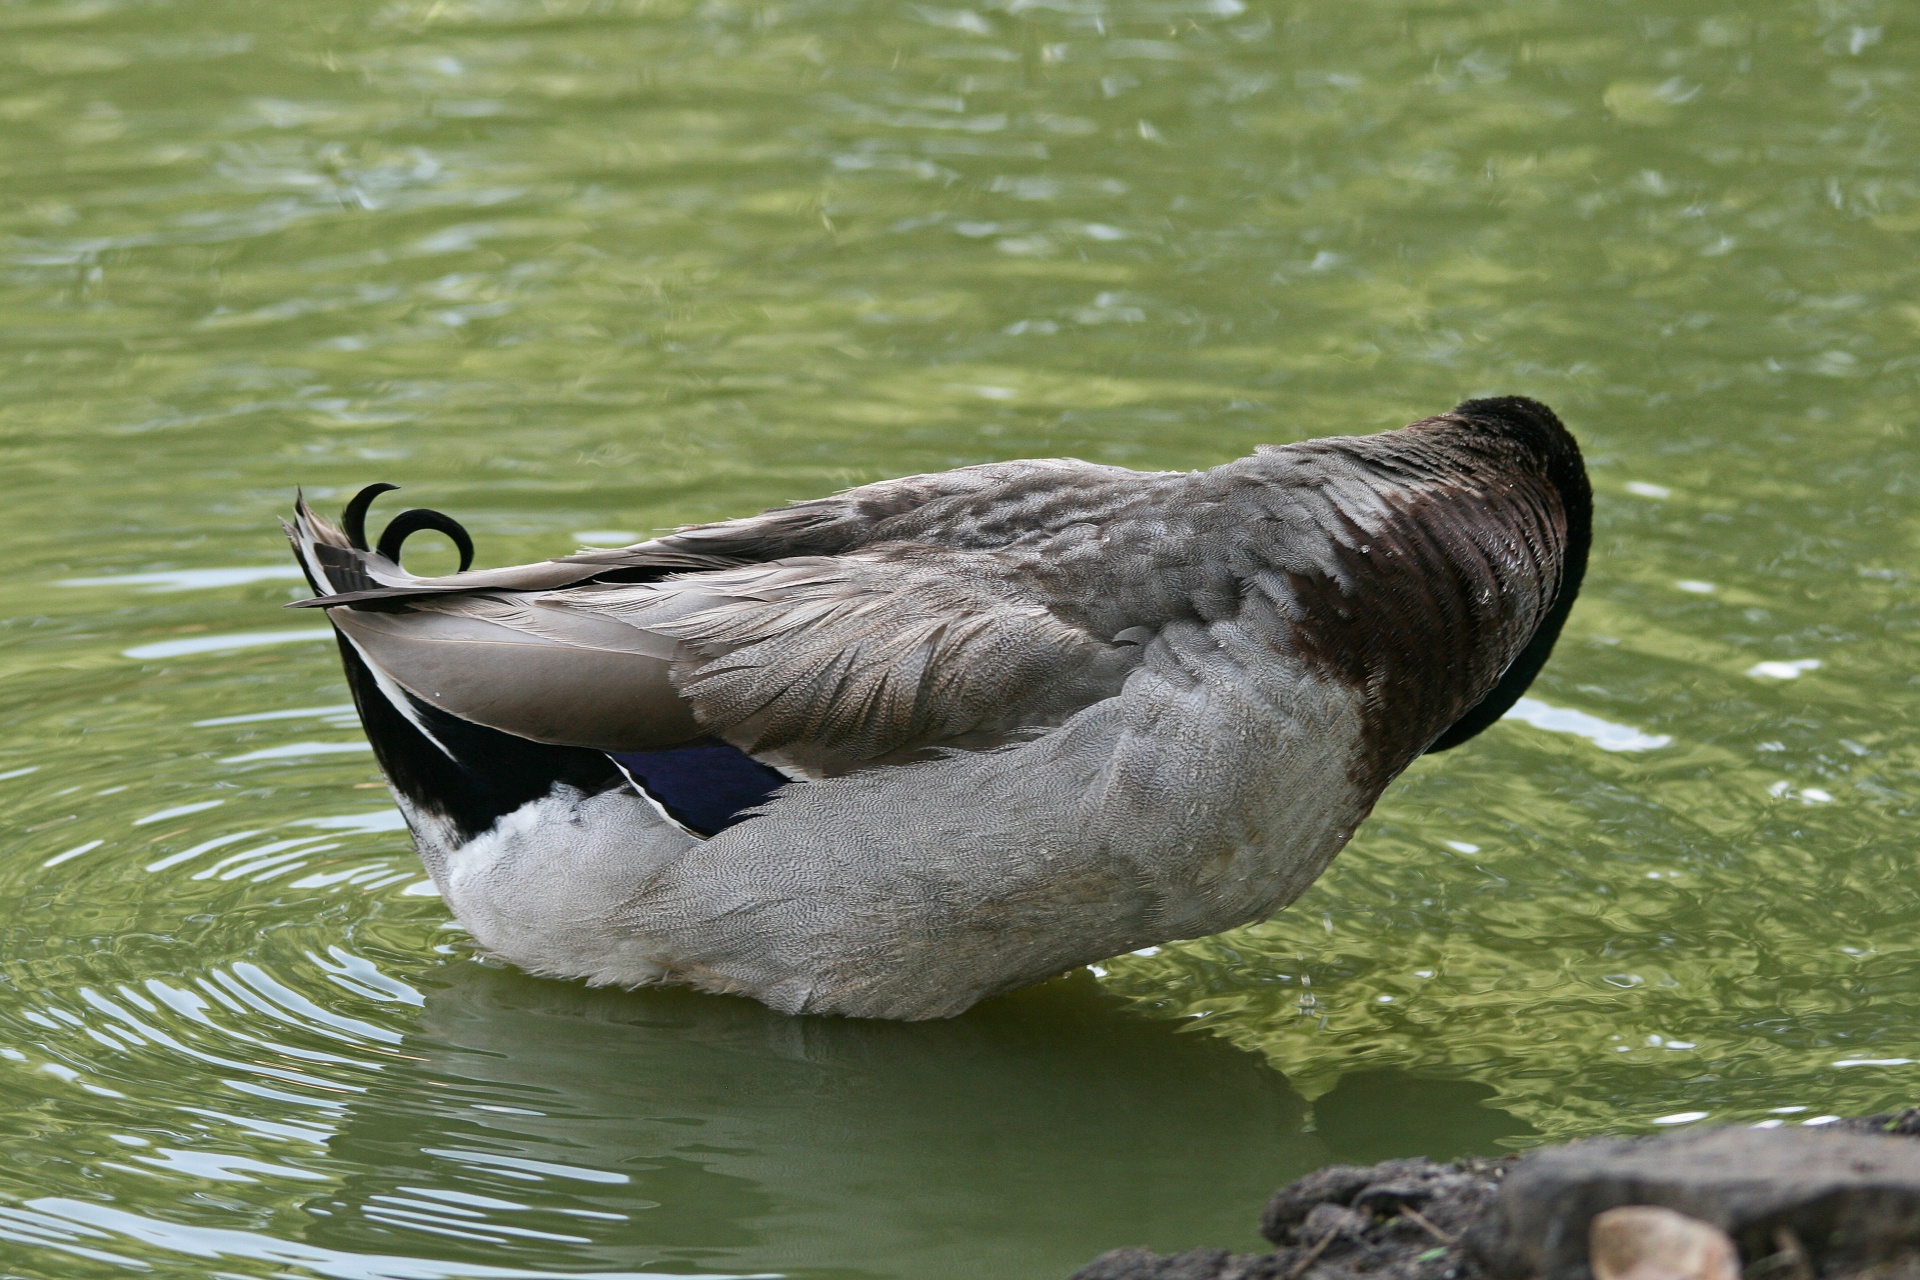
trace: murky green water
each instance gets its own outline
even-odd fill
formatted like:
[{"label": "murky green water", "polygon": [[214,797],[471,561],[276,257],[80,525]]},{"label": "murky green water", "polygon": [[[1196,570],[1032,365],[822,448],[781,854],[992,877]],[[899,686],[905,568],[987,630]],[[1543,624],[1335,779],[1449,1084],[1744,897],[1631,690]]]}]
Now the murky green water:
[{"label": "murky green water", "polygon": [[[1117,1243],[1247,1245],[1263,1193],[1313,1164],[1711,1119],[1797,1123],[1920,1096],[1915,603],[1920,31],[1891,3],[1010,0],[1000,8],[708,0],[313,0],[300,4],[0,0],[0,530],[0,721],[0,1262],[9,1276],[437,1277],[671,1272],[1041,1280]],[[273,522],[299,483],[329,506],[376,478],[470,523],[486,563],[516,562],[915,470],[1044,453],[1163,468],[1213,464],[1262,442],[1385,428],[1490,390],[1540,395],[1586,440],[1600,503],[1594,569],[1531,713],[1412,770],[1318,888],[1270,924],[1117,962],[934,1026],[781,1020],[738,1000],[589,991],[480,965],[429,895],[351,719],[331,648],[279,604],[298,592]]]}]

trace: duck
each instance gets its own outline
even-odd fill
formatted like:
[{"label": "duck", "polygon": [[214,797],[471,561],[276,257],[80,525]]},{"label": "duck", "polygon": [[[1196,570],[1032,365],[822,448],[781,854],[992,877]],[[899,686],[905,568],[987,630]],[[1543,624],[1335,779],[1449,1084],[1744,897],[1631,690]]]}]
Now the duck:
[{"label": "duck", "polygon": [[[1395,430],[1269,446],[1209,470],[1146,472],[1070,459],[1000,461],[893,479],[641,541],[513,567],[476,569],[466,528],[438,510],[403,510],[370,546],[365,524],[384,483],[359,490],[336,525],[298,498],[286,532],[314,594],[289,606],[326,611],[366,735],[433,885],[480,951],[533,974],[632,988],[669,984],[753,998],[779,1012],[906,1020],[952,1017],[984,999],[1125,953],[1267,919],[1320,877],[1395,778],[1420,757],[1467,743],[1512,707],[1547,661],[1585,575],[1592,495],[1577,442],[1551,409],[1531,398],[1481,397]],[[431,529],[457,545],[459,571],[425,578],[402,568],[403,543]]]}]

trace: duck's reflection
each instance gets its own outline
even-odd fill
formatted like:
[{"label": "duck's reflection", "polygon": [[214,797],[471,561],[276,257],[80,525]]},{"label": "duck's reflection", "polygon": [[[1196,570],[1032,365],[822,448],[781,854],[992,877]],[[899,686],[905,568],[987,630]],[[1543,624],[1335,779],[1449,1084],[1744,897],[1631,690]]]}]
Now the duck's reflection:
[{"label": "duck's reflection", "polygon": [[407,1049],[423,1061],[391,1068],[392,1084],[358,1102],[330,1152],[353,1176],[314,1209],[313,1242],[359,1250],[573,1271],[656,1269],[879,1277],[1061,1277],[1106,1248],[1137,1242],[1165,1249],[1204,1243],[1254,1248],[1253,1221],[1274,1186],[1338,1155],[1306,1127],[1307,1106],[1270,1067],[1220,1042],[1124,1011],[1087,979],[1067,979],[986,1004],[958,1020],[918,1024],[779,1017],[750,1002],[669,992],[597,991],[465,963],[443,970]]}]

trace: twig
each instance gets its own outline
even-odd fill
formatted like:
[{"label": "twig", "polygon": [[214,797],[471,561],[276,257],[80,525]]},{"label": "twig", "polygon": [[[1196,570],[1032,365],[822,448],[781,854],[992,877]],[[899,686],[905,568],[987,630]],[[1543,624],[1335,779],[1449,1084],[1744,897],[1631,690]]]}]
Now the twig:
[{"label": "twig", "polygon": [[1797,1280],[1812,1280],[1817,1274],[1807,1250],[1792,1227],[1780,1224],[1772,1233],[1774,1242],[1780,1254],[1787,1258]]},{"label": "twig", "polygon": [[1332,1241],[1337,1233],[1328,1232],[1312,1245],[1306,1256],[1298,1261],[1285,1276],[1283,1280],[1298,1280],[1311,1266]]},{"label": "twig", "polygon": [[1760,1258],[1745,1266],[1742,1272],[1744,1280],[1766,1280],[1766,1278],[1778,1276],[1783,1272],[1794,1268],[1793,1260],[1788,1256],[1775,1252]]},{"label": "twig", "polygon": [[1413,1207],[1403,1204],[1399,1211],[1444,1244],[1451,1246],[1457,1242],[1456,1237],[1440,1228]]}]

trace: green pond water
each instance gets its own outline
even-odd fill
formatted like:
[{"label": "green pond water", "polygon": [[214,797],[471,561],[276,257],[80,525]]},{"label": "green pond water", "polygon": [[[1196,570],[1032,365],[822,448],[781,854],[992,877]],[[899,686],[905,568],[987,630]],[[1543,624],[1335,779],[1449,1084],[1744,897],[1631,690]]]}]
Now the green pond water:
[{"label": "green pond water", "polygon": [[[0,982],[0,1271],[8,1276],[439,1277],[696,1274],[1043,1280],[1118,1244],[1256,1246],[1252,1221],[1270,1188],[1323,1162],[1472,1151],[1699,1121],[1796,1125],[1920,1100],[1916,438],[1920,393],[1920,27],[1890,1],[1010,0],[980,7],[797,0],[0,0]],[[1587,447],[1599,511],[1589,584],[1523,715],[1406,774],[1319,886],[1267,924],[1118,960],[929,1026],[782,1019],[744,1001],[541,982],[479,960],[427,885],[372,765],[319,619],[278,609],[301,591],[274,523],[300,484],[326,509],[375,479],[468,522],[485,564],[516,563],[904,473],[1038,454],[1169,469],[1213,465],[1262,443],[1388,428],[1486,392],[1527,392],[1556,406]],[[421,545],[414,568],[450,568],[446,547]]]}]

